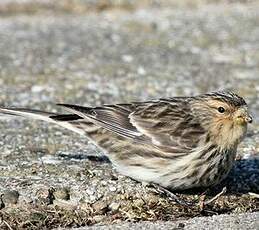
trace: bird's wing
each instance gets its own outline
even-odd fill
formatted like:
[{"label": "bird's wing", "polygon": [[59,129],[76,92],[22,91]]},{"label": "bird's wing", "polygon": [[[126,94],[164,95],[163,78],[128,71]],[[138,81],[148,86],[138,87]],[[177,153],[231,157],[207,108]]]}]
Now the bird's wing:
[{"label": "bird's wing", "polygon": [[[136,127],[132,125],[130,121],[129,116],[132,112],[129,104],[105,105],[101,107],[85,107],[76,105],[64,104],[57,104],[64,107],[69,111],[103,128],[124,137],[132,139],[136,141],[141,142],[148,141],[146,136],[139,132]],[[59,117],[52,117],[55,119],[59,119]]]},{"label": "bird's wing", "polygon": [[135,141],[153,145],[163,151],[178,153],[185,153],[195,147],[199,141],[199,137],[204,131],[191,115],[187,105],[182,100],[175,102],[160,101],[155,101],[133,104],[106,105],[106,106],[92,108],[66,104],[59,104],[67,109],[71,112],[81,117],[86,119],[99,126],[124,137],[129,138]]},{"label": "bird's wing", "polygon": [[148,137],[152,140],[152,143],[162,150],[166,152],[179,153],[186,153],[190,151],[197,146],[199,141],[201,137],[205,132],[197,119],[191,112],[190,106],[188,102],[182,98],[177,99],[173,99],[170,101],[160,101],[156,103],[150,104],[147,106],[140,106],[129,116],[131,124],[139,131],[144,135]]}]

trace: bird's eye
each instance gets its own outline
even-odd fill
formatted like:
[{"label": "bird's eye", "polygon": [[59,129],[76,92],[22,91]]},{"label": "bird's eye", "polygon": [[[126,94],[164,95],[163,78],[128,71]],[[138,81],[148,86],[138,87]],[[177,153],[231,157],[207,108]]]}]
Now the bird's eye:
[{"label": "bird's eye", "polygon": [[221,107],[218,107],[218,112],[223,113],[225,112],[225,108]]}]

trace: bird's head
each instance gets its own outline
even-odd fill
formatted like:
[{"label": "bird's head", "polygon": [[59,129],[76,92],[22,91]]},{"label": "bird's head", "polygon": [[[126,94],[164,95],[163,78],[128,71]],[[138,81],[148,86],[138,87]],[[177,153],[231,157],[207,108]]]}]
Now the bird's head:
[{"label": "bird's head", "polygon": [[211,140],[215,142],[219,146],[223,148],[231,148],[239,143],[244,137],[246,133],[247,129],[247,124],[252,122],[252,118],[248,111],[247,105],[244,99],[236,94],[229,92],[216,92],[214,93],[206,94],[198,97],[194,100],[193,107],[193,111],[200,121],[204,129],[207,130],[210,136]]}]

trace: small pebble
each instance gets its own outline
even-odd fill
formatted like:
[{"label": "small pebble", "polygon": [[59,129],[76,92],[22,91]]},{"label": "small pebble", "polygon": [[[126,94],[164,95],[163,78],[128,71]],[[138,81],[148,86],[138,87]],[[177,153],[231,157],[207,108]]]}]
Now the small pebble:
[{"label": "small pebble", "polygon": [[96,202],[95,202],[92,207],[93,207],[94,210],[98,213],[105,213],[108,206],[108,202],[106,201],[100,200]]},{"label": "small pebble", "polygon": [[103,215],[97,215],[93,217],[94,222],[97,223],[103,221],[106,217]]},{"label": "small pebble", "polygon": [[140,66],[141,67],[138,67],[137,71],[139,75],[146,75],[146,69],[145,71],[144,67]]},{"label": "small pebble", "polygon": [[70,195],[69,190],[68,188],[59,188],[55,190],[53,194],[55,198],[55,199],[68,200],[70,199]]},{"label": "small pebble", "polygon": [[112,202],[109,206],[109,207],[111,210],[112,211],[116,211],[120,208],[120,204],[116,202]]},{"label": "small pebble", "polygon": [[55,199],[54,195],[53,194],[54,191],[53,188],[41,188],[36,192],[36,196],[37,198],[40,202],[41,203],[48,204],[52,204],[54,199]]},{"label": "small pebble", "polygon": [[109,190],[112,192],[114,192],[118,189],[116,187],[112,186],[110,188],[109,186]]},{"label": "small pebble", "polygon": [[54,206],[57,206],[63,209],[70,210],[76,210],[78,207],[77,203],[69,201],[62,200],[58,199],[59,200],[54,200],[53,203]]},{"label": "small pebble", "polygon": [[5,190],[2,195],[2,202],[5,204],[17,204],[18,202],[19,196],[19,192],[15,190]]},{"label": "small pebble", "polygon": [[123,55],[122,58],[123,61],[129,63],[133,61],[133,56],[129,55]]},{"label": "small pebble", "polygon": [[145,203],[142,199],[138,199],[134,201],[134,205],[136,205],[138,207],[142,207]]}]

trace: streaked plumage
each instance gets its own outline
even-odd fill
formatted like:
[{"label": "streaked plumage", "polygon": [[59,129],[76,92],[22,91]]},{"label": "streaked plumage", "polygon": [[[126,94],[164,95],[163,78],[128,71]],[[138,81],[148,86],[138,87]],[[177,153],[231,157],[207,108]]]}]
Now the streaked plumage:
[{"label": "streaked plumage", "polygon": [[85,107],[74,105],[58,104],[68,110],[71,114],[57,114],[25,109],[13,109],[1,108],[0,112],[13,115],[18,115],[52,122],[88,137],[101,147],[119,172],[137,180],[155,183],[173,190],[181,190],[196,187],[205,187],[217,184],[227,175],[233,164],[236,154],[237,146],[246,134],[247,126],[252,120],[248,113],[246,103],[243,98],[231,92],[216,92],[192,97],[178,97],[125,104],[105,105],[101,107]]}]

